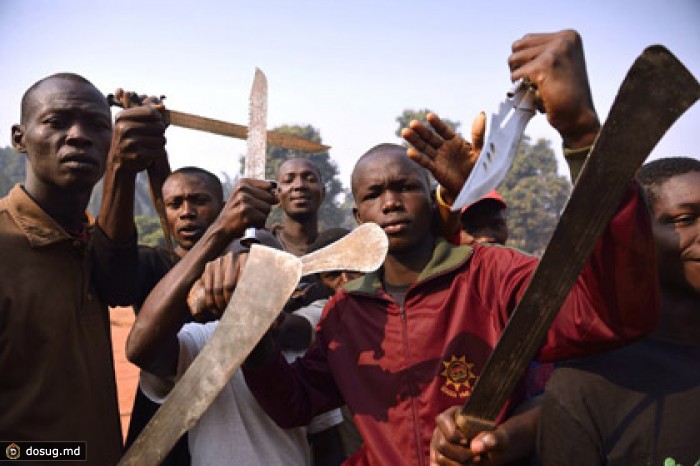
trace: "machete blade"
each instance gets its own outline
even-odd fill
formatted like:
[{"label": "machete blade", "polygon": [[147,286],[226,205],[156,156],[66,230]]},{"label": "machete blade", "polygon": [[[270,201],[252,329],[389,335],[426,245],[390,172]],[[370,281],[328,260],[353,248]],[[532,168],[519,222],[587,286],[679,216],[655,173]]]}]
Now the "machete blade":
[{"label": "machete blade", "polygon": [[496,419],[528,365],[539,349],[551,324],[592,251],[597,240],[611,219],[635,173],[664,134],[681,115],[700,98],[700,84],[678,59],[662,46],[648,47],[637,59],[628,72],[619,90],[608,117],[597,138],[549,243],[528,287],[513,313],[496,347],[488,359],[471,395],[456,417],[457,424],[467,435],[472,436],[479,431],[492,429]]},{"label": "machete blade", "polygon": [[[144,466],[159,465],[179,438],[192,427],[211,404],[276,318],[301,277],[301,263],[298,258],[286,252],[258,245],[253,245],[239,282],[228,305],[211,338],[172,390],[163,404],[118,464],[123,465]],[[276,286],[261,286],[272,282]]]},{"label": "machete blade", "polygon": [[[354,271],[366,273],[376,270],[384,263],[388,249],[388,239],[383,229],[374,223],[364,223],[342,238],[327,246],[300,258],[303,276],[328,271]],[[204,313],[205,301],[205,291],[200,279],[198,280],[192,286],[187,299],[192,314],[196,316]]]}]

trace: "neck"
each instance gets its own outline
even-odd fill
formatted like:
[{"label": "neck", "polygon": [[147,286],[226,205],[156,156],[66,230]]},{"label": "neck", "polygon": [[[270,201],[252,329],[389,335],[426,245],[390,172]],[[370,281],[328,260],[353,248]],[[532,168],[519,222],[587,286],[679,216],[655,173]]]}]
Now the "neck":
[{"label": "neck", "polygon": [[670,290],[662,288],[661,293],[660,318],[659,323],[652,336],[653,338],[671,341],[676,343],[696,345],[700,344],[700,296],[696,293],[688,291]]},{"label": "neck", "polygon": [[318,233],[318,223],[316,217],[306,218],[302,220],[293,218],[285,215],[283,226],[281,233],[283,244],[287,247],[291,246],[295,249],[300,250],[306,250],[311,243],[316,240]]},{"label": "neck", "polygon": [[81,228],[85,220],[85,212],[90,199],[91,191],[81,190],[72,190],[57,188],[52,189],[48,186],[39,182],[28,173],[24,188],[31,198],[51,217],[63,228],[72,231],[76,231]]},{"label": "neck", "polygon": [[383,266],[384,280],[385,282],[396,286],[409,285],[416,282],[418,278],[429,262],[433,254],[435,237],[430,236],[426,236],[420,243],[412,247],[408,251],[390,252],[387,256]]}]

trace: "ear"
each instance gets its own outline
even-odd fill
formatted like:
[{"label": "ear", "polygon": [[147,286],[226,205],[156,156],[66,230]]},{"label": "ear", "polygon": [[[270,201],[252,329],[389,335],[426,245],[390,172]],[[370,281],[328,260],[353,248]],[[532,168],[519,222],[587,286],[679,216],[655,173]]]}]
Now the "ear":
[{"label": "ear", "polygon": [[22,153],[26,153],[26,147],[24,143],[24,129],[22,125],[16,124],[12,126],[11,131],[12,147],[18,152]]},{"label": "ear", "polygon": [[352,210],[353,214],[353,215],[357,224],[362,224],[363,222],[360,216],[358,209],[355,207],[354,206]]}]

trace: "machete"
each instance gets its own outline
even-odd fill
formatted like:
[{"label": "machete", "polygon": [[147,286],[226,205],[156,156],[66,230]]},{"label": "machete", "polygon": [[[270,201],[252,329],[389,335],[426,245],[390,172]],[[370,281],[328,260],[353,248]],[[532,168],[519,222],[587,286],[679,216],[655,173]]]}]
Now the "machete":
[{"label": "machete", "polygon": [[[249,120],[246,155],[244,160],[243,177],[251,179],[264,180],[265,178],[267,151],[266,129],[267,121],[267,100],[268,88],[266,76],[260,69],[256,68],[249,99]],[[247,228],[240,242],[246,246],[256,241],[255,228]]]},{"label": "machete", "polygon": [[[375,270],[383,263],[388,247],[388,239],[382,228],[374,223],[364,223],[342,238],[318,250],[301,257],[302,271],[303,276],[329,271],[353,271],[365,273]],[[197,280],[190,290],[187,301],[192,314],[195,318],[206,311],[204,307],[205,293],[201,280]]]},{"label": "machete", "polygon": [[487,361],[469,398],[456,415],[456,424],[467,436],[472,437],[478,432],[493,429],[497,417],[541,345],[552,322],[580,273],[596,242],[608,224],[637,170],[667,130],[700,96],[700,84],[678,59],[662,46],[656,45],[648,48],[638,57],[628,72],[619,90],[607,119],[596,140],[544,254],[525,293],[513,312],[494,350]]},{"label": "machete", "polygon": [[[163,113],[166,119],[169,119],[169,123],[175,126],[186,128],[239,139],[246,139],[248,135],[248,127],[233,123],[174,110],[165,109]],[[270,146],[279,147],[292,150],[309,153],[327,151],[332,147],[301,137],[273,131],[267,131],[267,141]],[[110,105],[123,106],[115,99],[113,94],[108,94],[107,98]]]},{"label": "machete", "polygon": [[[299,259],[289,253],[253,244],[239,282],[215,331],[210,339],[172,390],[162,405],[118,464],[123,465],[157,465],[163,460],[177,440],[194,425],[226,384],[278,315],[280,310],[294,289],[301,276],[301,265]],[[275,283],[270,287],[263,287],[262,283]]]},{"label": "machete", "polygon": [[[375,270],[383,264],[388,248],[388,240],[382,229],[376,224],[364,224],[342,239],[303,258],[298,258],[288,253],[256,244],[251,245],[249,256],[239,282],[213,335],[182,377],[174,387],[162,405],[118,464],[138,466],[154,466],[161,463],[178,439],[194,425],[211,404],[276,318],[296,286],[303,273],[313,273],[330,270],[356,270],[364,272]],[[275,286],[264,286],[271,283]]]}]

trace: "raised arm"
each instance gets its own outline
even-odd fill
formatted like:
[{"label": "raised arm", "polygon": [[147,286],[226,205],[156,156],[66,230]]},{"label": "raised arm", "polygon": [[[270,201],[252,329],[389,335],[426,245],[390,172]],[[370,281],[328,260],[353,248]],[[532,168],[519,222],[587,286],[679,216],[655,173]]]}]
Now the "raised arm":
[{"label": "raised arm", "polygon": [[[178,350],[177,333],[190,315],[186,300],[192,284],[203,275],[208,262],[215,260],[235,237],[240,237],[247,227],[263,227],[272,205],[277,201],[272,189],[272,183],[265,181],[244,179],[239,182],[220,214],[196,244],[184,257],[156,286],[147,297],[127,341],[127,356],[129,360],[150,372],[160,375],[173,375],[176,369]],[[231,271],[230,278],[234,279],[239,268],[239,261],[231,256],[225,256],[223,265]],[[216,303],[220,306],[227,300],[225,294],[230,292],[219,286],[219,292],[208,297],[209,304]],[[216,276],[213,274],[205,274],[204,279]]]},{"label": "raised arm", "polygon": [[127,109],[117,114],[103,181],[103,196],[97,220],[96,232],[93,239],[93,274],[97,288],[102,299],[110,305],[130,305],[135,301],[138,290],[137,276],[138,258],[136,232],[134,221],[134,203],[136,175],[159,159],[166,159],[164,130],[165,126],[157,106],[149,104],[141,107]]}]

